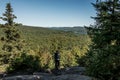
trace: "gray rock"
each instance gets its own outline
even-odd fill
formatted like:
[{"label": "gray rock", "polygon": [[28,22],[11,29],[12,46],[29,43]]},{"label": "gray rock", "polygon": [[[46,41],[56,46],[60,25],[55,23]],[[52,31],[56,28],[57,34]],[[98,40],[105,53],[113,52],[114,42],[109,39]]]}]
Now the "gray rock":
[{"label": "gray rock", "polygon": [[[48,76],[39,76],[39,75],[33,76],[33,75],[28,75],[28,76],[13,76],[13,77],[6,77],[4,80],[93,80],[90,77],[87,76],[84,76],[84,75],[77,75],[77,74],[66,74],[66,75],[52,76],[50,77],[50,76],[48,77]],[[2,80],[3,80],[3,79]]]},{"label": "gray rock", "polygon": [[86,69],[84,68],[86,67],[73,67],[69,68],[66,68],[64,75],[65,74],[85,74]]},{"label": "gray rock", "polygon": [[0,78],[2,78],[6,77],[7,74],[5,73],[0,73]]},{"label": "gray rock", "polygon": [[72,74],[65,74],[67,75],[62,75],[54,77],[53,76],[51,80],[92,80],[90,77],[82,75]]},{"label": "gray rock", "polygon": [[47,73],[38,72],[34,72],[33,75],[37,75],[46,76],[53,76],[53,74]]},{"label": "gray rock", "polygon": [[51,73],[44,73],[38,72],[34,72],[33,75],[21,75],[9,77],[6,77],[3,79],[0,80],[92,80],[92,78],[84,75],[82,74],[85,72],[85,68],[83,67],[70,67],[72,68],[67,68],[63,70],[61,70],[62,74],[61,75],[57,75],[57,76]]}]

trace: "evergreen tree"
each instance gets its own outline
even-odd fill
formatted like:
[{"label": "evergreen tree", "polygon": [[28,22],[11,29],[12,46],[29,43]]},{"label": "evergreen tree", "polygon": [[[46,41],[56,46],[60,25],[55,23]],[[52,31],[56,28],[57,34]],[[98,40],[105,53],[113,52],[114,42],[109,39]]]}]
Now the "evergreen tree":
[{"label": "evergreen tree", "polygon": [[4,14],[2,15],[5,16],[0,18],[3,20],[8,22],[6,24],[10,25],[11,27],[14,23],[13,22],[15,18],[17,18],[13,13],[13,9],[10,3],[7,3],[6,8],[6,10]]},{"label": "evergreen tree", "polygon": [[1,54],[0,57],[4,58],[3,59],[3,63],[5,63],[9,65],[6,69],[7,73],[8,72],[16,71],[21,70],[19,71],[24,70],[28,72],[29,70],[29,72],[38,70],[40,66],[39,65],[39,58],[38,56],[34,56],[26,53],[24,49],[23,50],[23,45],[25,49],[25,47],[21,38],[20,33],[17,29],[16,27],[20,25],[19,24],[15,24],[14,19],[17,17],[13,14],[13,10],[10,3],[7,3],[6,10],[4,14],[2,15],[5,17],[1,17],[2,20],[7,22],[5,23],[7,24],[3,25],[4,31],[4,37],[1,38],[1,41],[2,39],[4,46],[3,44],[2,50],[3,48],[4,53],[1,57]]},{"label": "evergreen tree", "polygon": [[3,26],[4,30],[4,35],[5,33],[4,37],[1,38],[1,40],[2,40],[4,44],[2,48],[4,52],[4,56],[3,54],[4,58],[3,61],[4,63],[8,63],[8,62],[11,56],[12,59],[17,53],[19,53],[22,49],[22,43],[20,37],[21,37],[18,30],[16,28],[16,24],[15,26],[14,19],[17,17],[13,14],[13,10],[10,3],[7,3],[6,8],[6,10],[4,14],[2,15],[5,16],[0,18],[4,21],[6,21],[6,24],[3,25],[4,27]]},{"label": "evergreen tree", "polygon": [[99,78],[102,80],[120,80],[118,79],[120,76],[120,0],[97,0],[96,4],[93,4],[97,12],[97,17],[92,17],[96,20],[96,24],[95,25],[90,27],[89,29],[90,31],[88,32],[92,33],[91,37],[92,39],[92,43],[88,52],[87,55],[88,60],[87,61],[87,68],[89,75]]}]

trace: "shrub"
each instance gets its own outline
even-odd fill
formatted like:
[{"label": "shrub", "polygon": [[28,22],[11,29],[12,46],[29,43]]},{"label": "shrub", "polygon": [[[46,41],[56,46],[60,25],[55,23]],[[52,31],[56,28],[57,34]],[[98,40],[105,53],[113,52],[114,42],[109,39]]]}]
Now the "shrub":
[{"label": "shrub", "polygon": [[17,56],[10,61],[9,67],[7,67],[7,71],[9,72],[18,71],[29,71],[27,72],[38,71],[40,69],[39,62],[39,57],[37,56],[29,55],[26,53],[21,53],[21,55]]},{"label": "shrub", "polygon": [[54,67],[53,58],[51,54],[49,53],[42,53],[38,56],[40,56],[40,66],[42,70],[49,69],[53,69]]},{"label": "shrub", "polygon": [[61,66],[62,67],[67,67],[74,66],[78,65],[76,62],[75,56],[69,51],[62,50],[60,54],[61,58],[60,59],[61,64],[60,62]]}]

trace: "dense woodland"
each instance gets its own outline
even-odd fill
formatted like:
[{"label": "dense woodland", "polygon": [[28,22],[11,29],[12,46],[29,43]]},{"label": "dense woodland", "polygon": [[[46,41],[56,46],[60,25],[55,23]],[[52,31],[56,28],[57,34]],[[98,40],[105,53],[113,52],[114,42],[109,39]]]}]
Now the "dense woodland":
[{"label": "dense woodland", "polygon": [[[8,3],[6,7],[6,11],[1,19],[7,22],[5,23],[7,24],[1,24],[1,28],[0,30],[1,36],[0,47],[0,53],[1,59],[0,57],[1,63],[1,67],[2,65],[4,69],[6,65],[6,70],[10,72],[12,71],[25,70],[34,71],[39,70],[54,69],[54,58],[53,56],[56,50],[58,50],[60,51],[61,59],[61,63],[60,67],[62,68],[72,66],[79,66],[77,65],[83,66],[84,64],[84,60],[80,60],[85,54],[86,53],[88,48],[88,44],[90,43],[90,40],[86,34],[75,34],[75,33],[71,31],[67,32],[60,30],[56,30],[48,28],[36,27],[29,26],[25,26],[21,24],[16,23],[12,20],[17,17],[13,16],[15,14],[11,13],[14,12],[11,10],[13,10],[10,3]],[[10,15],[10,17],[6,16],[9,15]]]},{"label": "dense woodland", "polygon": [[93,7],[96,9],[96,13],[97,13],[96,17],[92,17],[96,22],[95,24],[88,27],[86,27],[88,35],[86,34],[77,34],[71,31],[66,32],[66,31],[52,29],[39,27],[35,27],[25,26],[14,22],[14,19],[17,17],[13,14],[13,10],[10,3],[7,3],[6,7],[6,11],[3,15],[3,17],[0,17],[2,20],[6,22],[5,24],[1,24],[0,27],[0,34],[1,39],[0,44],[0,61],[1,69],[3,65],[5,69],[4,71],[11,72],[22,70],[27,71],[31,71],[31,72],[35,71],[39,71],[49,69],[54,69],[54,60],[53,55],[56,50],[60,50],[61,58],[60,62],[61,62],[60,68],[63,68],[73,66],[83,66],[87,68],[86,74],[90,76],[94,77],[99,80],[120,80],[120,0],[96,0],[96,3],[92,3]]},{"label": "dense woodland", "polygon": [[[61,65],[60,67],[62,68],[71,66],[84,65],[83,60],[80,60],[85,54],[86,53],[88,48],[88,44],[90,43],[90,38],[85,34],[76,34],[73,32],[68,32],[60,30],[56,30],[48,28],[36,27],[20,25],[17,25],[15,29],[18,30],[21,37],[23,47],[25,52],[30,55],[37,56],[39,57],[39,61],[40,69],[44,70],[45,69],[53,69],[54,67],[54,55],[55,51],[59,49],[61,56]],[[4,36],[4,27],[2,27],[0,33],[3,35],[0,35],[1,37]],[[3,45],[3,41],[1,41],[1,53],[4,53],[4,51],[2,49]],[[28,62],[26,63],[29,63],[29,59]],[[3,60],[2,57],[1,60]],[[4,54],[0,54],[2,55]]]}]

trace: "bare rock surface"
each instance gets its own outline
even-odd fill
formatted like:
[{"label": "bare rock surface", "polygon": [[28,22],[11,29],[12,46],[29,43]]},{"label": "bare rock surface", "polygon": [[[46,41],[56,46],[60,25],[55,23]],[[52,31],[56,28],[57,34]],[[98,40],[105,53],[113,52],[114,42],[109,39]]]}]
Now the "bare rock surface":
[{"label": "bare rock surface", "polygon": [[[59,75],[61,76],[52,77],[52,79],[50,80],[92,80],[90,77],[82,75],[74,74],[68,74],[64,75]],[[46,80],[47,80],[47,79],[46,78]]]},{"label": "bare rock surface", "polygon": [[66,68],[65,73],[66,74],[76,74],[76,73],[81,75],[85,73],[86,70],[85,67],[72,67],[70,68]]},{"label": "bare rock surface", "polygon": [[[38,72],[34,72],[33,75],[21,75],[6,77],[4,77],[1,79],[0,80],[92,80],[92,78],[87,76],[83,75],[85,71],[85,68],[83,67],[72,67],[70,68],[66,68],[62,70],[56,71],[56,73],[46,73]],[[58,73],[57,75],[55,74]]]}]

